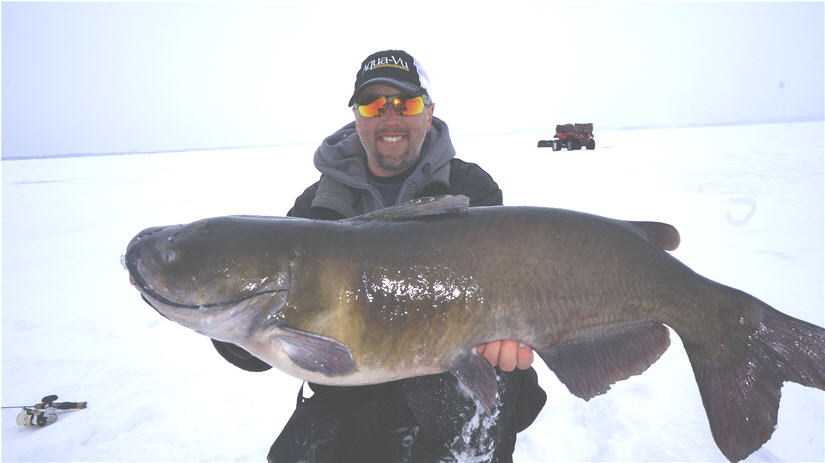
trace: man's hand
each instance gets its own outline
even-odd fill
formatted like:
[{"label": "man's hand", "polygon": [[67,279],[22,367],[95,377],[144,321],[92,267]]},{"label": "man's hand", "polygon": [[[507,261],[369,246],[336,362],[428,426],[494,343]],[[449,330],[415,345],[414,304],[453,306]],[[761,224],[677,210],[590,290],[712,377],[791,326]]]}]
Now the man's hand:
[{"label": "man's hand", "polygon": [[478,353],[488,360],[493,366],[497,366],[503,371],[508,372],[512,371],[516,368],[521,369],[525,369],[529,368],[533,361],[533,352],[530,346],[515,340],[498,340],[477,346]]}]

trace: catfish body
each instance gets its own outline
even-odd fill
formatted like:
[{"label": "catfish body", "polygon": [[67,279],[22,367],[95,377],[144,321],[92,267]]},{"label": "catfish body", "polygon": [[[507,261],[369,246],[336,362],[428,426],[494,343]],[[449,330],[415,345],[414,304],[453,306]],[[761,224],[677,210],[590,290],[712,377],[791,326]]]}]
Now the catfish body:
[{"label": "catfish body", "polygon": [[665,252],[678,246],[678,232],[669,225],[651,222],[628,222],[566,210],[531,207],[467,207],[466,197],[442,197],[390,208],[343,221],[238,216],[208,219],[190,224],[145,230],[131,241],[124,262],[145,300],[170,319],[209,336],[240,345],[263,360],[299,378],[332,385],[368,384],[450,370],[488,408],[496,396],[495,370],[475,352],[475,345],[499,339],[518,339],[532,346],[572,393],[586,399],[607,391],[612,383],[645,371],[669,346],[667,325],[681,336],[691,362],[716,441],[729,460],[740,460],[766,442],[775,426],[780,385],[786,380],[825,389],[825,330],[782,314],[751,296],[700,276]]}]

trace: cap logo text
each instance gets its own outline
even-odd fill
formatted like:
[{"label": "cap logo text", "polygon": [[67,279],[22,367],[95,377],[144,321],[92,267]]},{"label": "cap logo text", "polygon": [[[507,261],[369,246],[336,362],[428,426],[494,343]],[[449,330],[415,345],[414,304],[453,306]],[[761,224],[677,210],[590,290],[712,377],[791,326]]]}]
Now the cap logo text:
[{"label": "cap logo text", "polygon": [[393,56],[387,57],[380,57],[372,60],[364,65],[363,73],[376,69],[386,67],[392,67],[396,68],[401,69],[408,72],[410,71],[408,64],[401,58],[397,58]]}]

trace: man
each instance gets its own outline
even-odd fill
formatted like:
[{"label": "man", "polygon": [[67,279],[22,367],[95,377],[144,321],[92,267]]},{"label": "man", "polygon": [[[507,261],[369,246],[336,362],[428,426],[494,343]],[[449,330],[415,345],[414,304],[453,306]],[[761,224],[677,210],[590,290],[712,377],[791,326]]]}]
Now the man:
[{"label": "man", "polygon": [[[511,462],[516,434],[533,422],[546,398],[530,365],[533,359],[531,348],[514,340],[501,340],[479,346],[477,351],[498,368],[499,395],[491,415],[484,415],[471,398],[461,392],[455,378],[448,373],[361,387],[337,387],[309,384],[315,395],[306,399],[300,389],[296,411],[270,450],[269,462],[418,462],[453,461],[459,455],[480,461]],[[289,216],[328,220],[347,218],[421,197],[454,194],[468,195],[471,206],[502,205],[502,190],[482,168],[455,158],[446,123],[434,117],[429,81],[419,62],[402,50],[385,50],[368,56],[357,73],[354,92],[350,101],[356,120],[325,139],[315,154],[315,165],[323,175],[297,198]],[[254,372],[269,369],[268,365],[234,345],[213,341],[220,354],[237,366]]]}]

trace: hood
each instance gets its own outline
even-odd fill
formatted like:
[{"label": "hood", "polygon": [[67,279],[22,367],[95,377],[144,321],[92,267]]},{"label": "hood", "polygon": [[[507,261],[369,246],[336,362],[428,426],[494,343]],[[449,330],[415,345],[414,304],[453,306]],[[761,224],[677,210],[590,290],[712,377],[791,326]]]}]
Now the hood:
[{"label": "hood", "polygon": [[[335,210],[348,217],[393,205],[385,204],[380,194],[369,184],[366,160],[366,152],[356,132],[355,123],[351,122],[326,138],[315,152],[314,163],[317,169],[323,174],[312,206]],[[422,157],[402,187],[398,201],[400,203],[415,198],[419,191],[435,182],[449,185],[449,163],[455,154],[446,123],[433,116],[431,127],[422,145]]]}]

